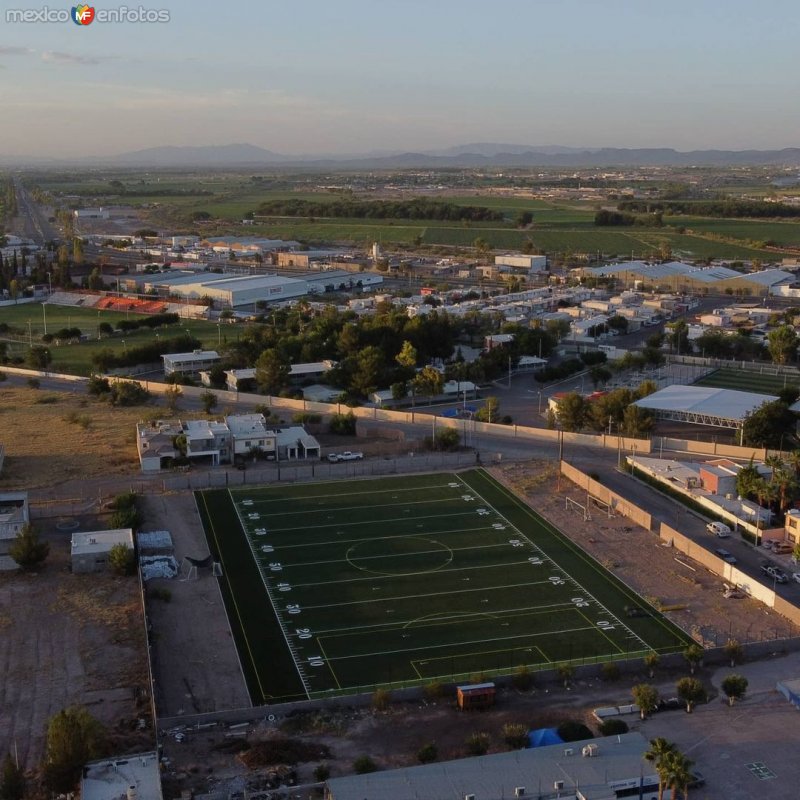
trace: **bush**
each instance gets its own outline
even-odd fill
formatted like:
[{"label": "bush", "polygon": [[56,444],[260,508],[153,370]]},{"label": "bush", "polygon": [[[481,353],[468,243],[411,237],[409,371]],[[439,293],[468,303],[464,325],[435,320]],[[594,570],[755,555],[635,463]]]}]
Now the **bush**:
[{"label": "bush", "polygon": [[598,729],[600,734],[603,736],[612,736],[627,733],[629,730],[629,726],[624,720],[616,719],[607,719],[600,724]]},{"label": "bush", "polygon": [[126,508],[115,511],[111,516],[109,524],[112,529],[132,528],[135,532],[141,523],[141,519],[138,511],[134,508]]},{"label": "bush", "polygon": [[315,780],[319,782],[323,782],[327,780],[330,776],[330,767],[326,763],[322,763],[315,767],[313,773]]},{"label": "bush", "polygon": [[322,420],[322,415],[317,413],[305,412],[297,412],[292,417],[292,422],[299,424],[319,424]]},{"label": "bush", "polygon": [[431,450],[438,451],[453,451],[459,448],[460,440],[460,434],[455,428],[446,428],[437,432],[434,438],[426,437],[425,441]]},{"label": "bush", "polygon": [[26,570],[32,570],[43,564],[49,553],[49,544],[45,542],[40,542],[34,527],[28,523],[18,533],[9,547],[8,553],[19,566]]},{"label": "bush", "polygon": [[620,667],[614,662],[607,663],[604,663],[601,668],[601,676],[604,681],[612,682],[618,680],[620,677]]},{"label": "bush", "polygon": [[0,382],[6,381],[7,379],[7,375],[5,372],[1,371],[0,372]]},{"label": "bush", "polygon": [[365,774],[373,772],[377,770],[377,766],[373,760],[368,756],[364,755],[357,758],[353,763],[353,769],[356,774]]},{"label": "bush", "polygon": [[111,392],[111,387],[108,379],[98,375],[92,375],[87,382],[87,392],[91,395],[96,396],[100,396],[108,394]]},{"label": "bush", "polygon": [[512,677],[512,684],[518,691],[529,691],[532,687],[534,683],[534,678],[528,667],[523,665],[518,668]]},{"label": "bush", "polygon": [[435,743],[431,742],[422,746],[417,752],[417,758],[420,763],[424,764],[434,762],[438,757],[438,750]]},{"label": "bush", "polygon": [[108,560],[109,566],[114,574],[121,576],[125,576],[133,574],[135,567],[135,556],[134,551],[123,543],[118,543],[113,546],[109,552]]},{"label": "bush", "polygon": [[434,702],[444,696],[444,688],[441,682],[435,681],[431,681],[423,687],[423,695],[425,699],[430,702]]},{"label": "bush", "polygon": [[607,353],[600,351],[589,351],[580,354],[580,359],[586,366],[590,366],[602,364],[607,361]]},{"label": "bush", "polygon": [[506,745],[511,749],[522,749],[526,747],[528,743],[528,735],[527,726],[520,723],[508,723],[503,726],[503,739]]},{"label": "bush", "polygon": [[384,688],[377,688],[373,694],[372,699],[372,708],[378,711],[383,711],[387,709],[391,701],[391,694],[389,690]]},{"label": "bush", "polygon": [[171,602],[172,596],[172,592],[168,589],[155,587],[150,589],[149,594],[150,598],[154,600],[159,600],[167,603]]},{"label": "bush", "polygon": [[29,377],[27,380],[27,384],[29,388],[34,389],[39,389],[41,384],[39,379],[34,377]]},{"label": "bush", "polygon": [[567,720],[559,725],[557,729],[558,734],[564,742],[581,741],[579,740],[594,738],[592,731],[587,726],[582,723],[571,720]]},{"label": "bush", "polygon": [[474,756],[478,756],[485,755],[488,751],[490,744],[490,738],[488,733],[482,732],[477,732],[469,736],[466,741],[467,754]]},{"label": "bush", "polygon": [[333,414],[329,423],[329,432],[334,434],[343,435],[355,435],[356,429],[356,420],[355,415],[351,412],[344,414]]},{"label": "bush", "polygon": [[110,393],[110,403],[115,406],[132,406],[146,403],[150,397],[150,392],[143,387],[140,383],[133,381],[117,381],[111,386]]}]

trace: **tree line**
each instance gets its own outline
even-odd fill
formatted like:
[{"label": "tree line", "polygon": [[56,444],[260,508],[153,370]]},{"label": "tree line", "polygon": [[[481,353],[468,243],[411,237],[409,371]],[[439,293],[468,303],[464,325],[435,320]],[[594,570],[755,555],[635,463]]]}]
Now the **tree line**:
[{"label": "tree line", "polygon": [[503,221],[504,217],[503,213],[483,206],[465,206],[424,198],[416,198],[409,200],[387,201],[389,200],[363,201],[356,200],[312,201],[291,199],[267,201],[258,206],[256,214],[261,216],[325,217],[382,219],[407,219],[478,222],[483,221]]},{"label": "tree line", "polygon": [[654,201],[638,200],[629,200],[620,202],[617,207],[618,211],[649,214],[660,212],[670,214],[681,214],[729,218],[767,218],[800,217],[800,207],[779,203],[759,201],[723,199],[702,201],[682,200]]}]

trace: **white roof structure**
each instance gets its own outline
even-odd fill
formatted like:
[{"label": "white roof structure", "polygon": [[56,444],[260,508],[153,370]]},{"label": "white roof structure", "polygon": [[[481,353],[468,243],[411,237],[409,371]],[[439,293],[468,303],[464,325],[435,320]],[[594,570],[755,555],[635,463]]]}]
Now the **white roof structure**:
[{"label": "white roof structure", "polygon": [[161,789],[160,774],[158,757],[156,753],[144,753],[89,763],[85,766],[80,788],[80,797],[84,800],[119,800],[128,796],[128,789],[133,790],[133,795],[141,800],[160,800],[163,796]]},{"label": "white roof structure", "polygon": [[737,429],[744,421],[747,416],[765,404],[777,400],[777,396],[710,387],[671,385],[633,403],[638,407],[651,410],[660,418],[690,423]]},{"label": "white roof structure", "polygon": [[659,782],[653,768],[643,757],[648,745],[641,733],[633,732],[614,737],[586,740],[483,756],[329,779],[326,784],[326,796],[332,800],[361,800],[381,797],[396,800],[462,800],[472,794],[477,800],[498,800],[502,797],[575,797],[578,791],[584,800],[614,800],[619,789],[635,789],[642,778],[646,786]]},{"label": "white roof structure", "polygon": [[95,553],[106,553],[116,544],[124,544],[133,550],[133,534],[131,528],[102,531],[84,532],[73,533],[71,541],[71,556]]}]

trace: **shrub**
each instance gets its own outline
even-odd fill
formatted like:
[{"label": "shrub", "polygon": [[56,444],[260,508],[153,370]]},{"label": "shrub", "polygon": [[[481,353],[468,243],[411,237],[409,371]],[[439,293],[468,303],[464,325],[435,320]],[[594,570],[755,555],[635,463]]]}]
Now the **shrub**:
[{"label": "shrub", "polygon": [[292,417],[292,422],[300,424],[319,424],[322,420],[322,415],[317,413],[305,412],[296,412]]},{"label": "shrub", "polygon": [[5,372],[1,371],[0,372],[0,382],[6,381],[7,379],[7,375]]},{"label": "shrub", "polygon": [[624,720],[616,719],[607,719],[600,724],[598,730],[602,736],[612,736],[627,733],[629,730],[629,726]]},{"label": "shrub", "polygon": [[113,573],[119,576],[124,576],[133,574],[135,567],[135,556],[134,551],[123,543],[116,543],[109,552],[108,563]]},{"label": "shrub", "polygon": [[159,600],[167,603],[171,602],[172,597],[172,593],[169,589],[155,587],[149,590],[149,597],[154,600]]},{"label": "shrub", "polygon": [[475,756],[485,755],[488,751],[490,744],[490,738],[488,733],[482,732],[477,732],[472,734],[467,738],[466,742],[467,754]]},{"label": "shrub", "polygon": [[377,688],[373,694],[372,699],[372,708],[378,711],[383,711],[387,709],[391,701],[391,694],[389,690],[384,688]]},{"label": "shrub", "polygon": [[423,695],[426,701],[432,702],[441,698],[444,694],[444,688],[441,682],[433,681],[426,684],[423,688]]},{"label": "shrub", "polygon": [[27,378],[27,384],[29,388],[34,389],[39,389],[41,384],[38,378],[32,377]]},{"label": "shrub", "polygon": [[534,681],[533,676],[528,667],[523,665],[518,668],[512,677],[512,684],[518,691],[528,691],[532,688]]},{"label": "shrub", "polygon": [[521,749],[526,747],[528,743],[528,735],[527,726],[520,723],[508,723],[503,726],[503,739],[506,745],[511,749]]},{"label": "shrub", "polygon": [[368,756],[364,755],[357,758],[353,763],[353,769],[356,774],[365,774],[373,772],[377,770],[377,767],[374,761]]},{"label": "shrub", "polygon": [[435,743],[431,742],[422,746],[417,752],[417,758],[420,763],[424,764],[434,762],[438,757],[438,750]]},{"label": "shrub", "polygon": [[351,412],[344,414],[333,414],[329,423],[329,429],[330,433],[341,435],[355,435],[356,429],[356,420],[355,415]]},{"label": "shrub", "polygon": [[433,439],[426,437],[425,441],[431,450],[440,451],[451,451],[455,450],[459,447],[460,439],[460,434],[456,429],[450,428],[438,431]]},{"label": "shrub", "polygon": [[325,763],[323,763],[314,768],[313,774],[316,781],[321,782],[325,781],[329,778],[330,774],[330,767]]},{"label": "shrub", "polygon": [[43,563],[49,553],[49,544],[45,542],[40,542],[34,527],[28,523],[23,526],[9,547],[8,553],[19,566],[26,570],[33,570]]},{"label": "shrub", "polygon": [[557,729],[558,734],[564,742],[580,741],[580,740],[593,738],[593,733],[587,726],[582,723],[571,720],[567,720],[559,725]]},{"label": "shrub", "polygon": [[112,529],[129,528],[136,530],[142,522],[138,511],[134,508],[124,508],[113,512],[109,523]]},{"label": "shrub", "polygon": [[115,406],[132,406],[146,403],[150,397],[150,392],[143,387],[140,383],[133,381],[117,381],[110,387],[110,403]]},{"label": "shrub", "polygon": [[618,680],[620,677],[620,667],[614,662],[603,663],[601,670],[601,676],[604,681],[612,682]]}]

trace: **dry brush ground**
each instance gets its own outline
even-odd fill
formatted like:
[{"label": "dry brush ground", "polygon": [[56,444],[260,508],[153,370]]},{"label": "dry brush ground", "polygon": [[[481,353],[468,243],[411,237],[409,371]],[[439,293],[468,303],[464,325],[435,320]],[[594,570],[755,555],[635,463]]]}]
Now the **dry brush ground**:
[{"label": "dry brush ground", "polygon": [[70,479],[100,477],[129,473],[138,468],[135,440],[135,423],[154,410],[142,407],[118,408],[88,397],[83,389],[70,393],[5,386],[0,383],[0,440],[6,447],[6,461],[0,481],[0,489],[30,489],[50,487]]}]

